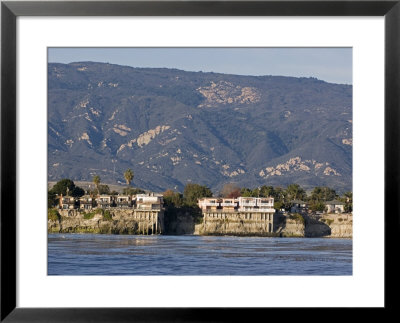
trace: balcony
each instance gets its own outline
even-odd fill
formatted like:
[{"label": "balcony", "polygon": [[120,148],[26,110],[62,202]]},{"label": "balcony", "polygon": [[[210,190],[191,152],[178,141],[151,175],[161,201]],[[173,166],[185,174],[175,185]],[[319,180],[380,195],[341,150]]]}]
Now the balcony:
[{"label": "balcony", "polygon": [[239,206],[244,207],[254,207],[256,206],[256,202],[248,201],[241,201],[243,202],[239,203]]},{"label": "balcony", "polygon": [[237,205],[237,203],[221,203],[219,204],[223,207],[236,207]]},{"label": "balcony", "polygon": [[139,210],[161,210],[161,204],[138,204],[136,208]]},{"label": "balcony", "polygon": [[131,204],[131,201],[127,200],[117,200],[116,203],[119,204]]},{"label": "balcony", "polygon": [[257,213],[275,213],[275,209],[273,208],[267,208],[249,207],[241,207],[237,210],[240,212]]},{"label": "balcony", "polygon": [[75,203],[75,199],[63,198],[61,201],[63,204],[74,203]]},{"label": "balcony", "polygon": [[254,209],[256,213],[257,212],[273,213],[275,213],[275,209],[272,207],[261,207],[257,209]]},{"label": "balcony", "polygon": [[273,208],[274,206],[274,204],[272,203],[260,203],[259,202],[258,207],[263,208]]}]

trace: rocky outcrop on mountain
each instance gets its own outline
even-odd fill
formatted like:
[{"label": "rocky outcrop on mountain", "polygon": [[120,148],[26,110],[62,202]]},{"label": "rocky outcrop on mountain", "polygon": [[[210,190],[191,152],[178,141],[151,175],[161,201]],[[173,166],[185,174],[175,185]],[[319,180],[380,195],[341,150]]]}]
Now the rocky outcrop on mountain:
[{"label": "rocky outcrop on mountain", "polygon": [[49,63],[48,69],[48,181],[56,181],[67,177],[73,180],[90,181],[95,174],[100,176],[103,183],[124,183],[123,172],[130,167],[135,173],[133,185],[154,191],[163,191],[169,188],[181,191],[187,183],[197,183],[209,186],[216,193],[228,182],[236,182],[239,186],[254,187],[264,185],[285,186],[292,183],[298,183],[307,189],[316,186],[331,186],[339,192],[351,190],[352,166],[352,85],[332,84],[312,78],[302,78],[271,76],[247,76],[183,71],[174,69],[135,68],[102,63],[86,62],[67,64]]},{"label": "rocky outcrop on mountain", "polygon": [[341,176],[341,174],[330,166],[328,162],[322,163],[318,162],[314,160],[303,160],[298,156],[288,160],[288,161],[282,164],[279,164],[274,167],[267,167],[259,172],[259,175],[264,178],[267,178],[271,176],[284,176],[289,174],[293,174],[297,172],[304,172],[312,174],[317,176],[324,175],[328,176],[332,175],[337,176]]},{"label": "rocky outcrop on mountain", "polygon": [[199,107],[208,107],[217,106],[221,104],[247,104],[256,103],[260,101],[260,94],[255,87],[244,87],[236,86],[230,82],[222,81],[217,83],[211,82],[211,86],[201,87],[196,90],[201,93],[206,99],[204,103],[200,104]]}]

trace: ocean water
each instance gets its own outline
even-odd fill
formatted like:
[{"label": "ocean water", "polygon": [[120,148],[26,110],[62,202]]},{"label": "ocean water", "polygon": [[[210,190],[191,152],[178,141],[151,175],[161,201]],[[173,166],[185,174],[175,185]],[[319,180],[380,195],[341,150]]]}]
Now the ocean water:
[{"label": "ocean water", "polygon": [[162,236],[71,234],[48,234],[48,275],[193,275],[197,276],[206,275],[291,275],[295,276],[304,275],[352,275],[352,239],[298,238],[237,237],[219,236]]}]

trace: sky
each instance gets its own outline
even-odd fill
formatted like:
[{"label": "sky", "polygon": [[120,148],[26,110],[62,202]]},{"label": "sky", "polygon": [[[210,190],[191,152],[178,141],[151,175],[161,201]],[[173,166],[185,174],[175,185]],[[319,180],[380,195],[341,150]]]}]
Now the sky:
[{"label": "sky", "polygon": [[197,71],[245,75],[273,75],[303,77],[315,77],[330,83],[352,84],[352,48],[327,48],[233,48],[206,48],[202,47],[194,48],[114,48],[73,48],[48,48],[48,62],[68,63],[86,61],[100,62],[137,67],[175,68],[187,71]]}]

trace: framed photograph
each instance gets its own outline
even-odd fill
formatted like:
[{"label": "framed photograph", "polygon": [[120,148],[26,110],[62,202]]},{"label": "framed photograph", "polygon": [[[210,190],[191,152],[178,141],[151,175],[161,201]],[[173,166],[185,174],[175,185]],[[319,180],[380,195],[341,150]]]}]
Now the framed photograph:
[{"label": "framed photograph", "polygon": [[88,320],[105,321],[210,321],[235,321],[238,314],[263,316],[272,308],[393,308],[387,281],[399,281],[391,270],[390,256],[398,229],[397,209],[399,166],[399,25],[400,5],[398,1],[125,1],[121,2],[3,1],[1,5],[1,159],[1,320],[6,322],[29,321],[79,322]]}]

